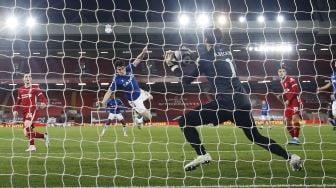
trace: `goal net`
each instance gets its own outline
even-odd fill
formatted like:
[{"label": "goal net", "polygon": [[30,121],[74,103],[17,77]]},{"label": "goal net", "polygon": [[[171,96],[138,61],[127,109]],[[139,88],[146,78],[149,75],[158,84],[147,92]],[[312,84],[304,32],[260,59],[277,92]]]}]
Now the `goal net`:
[{"label": "goal net", "polygon": [[[331,81],[330,77],[335,69],[336,3],[332,0],[283,0],[260,1],[256,0],[161,0],[105,0],[87,1],[78,0],[10,1],[0,1],[1,18],[0,23],[0,141],[0,181],[4,187],[72,187],[185,186],[221,187],[225,186],[284,187],[331,187],[336,185],[336,144],[335,129],[329,125],[328,104],[331,100],[332,88],[316,91]],[[261,148],[247,139],[242,130],[230,122],[222,122],[217,126],[206,124],[197,128],[202,141],[212,159],[209,165],[202,165],[188,173],[183,167],[198,156],[187,141],[179,126],[181,117],[188,112],[204,110],[202,106],[212,100],[217,91],[212,89],[207,77],[201,75],[189,84],[182,84],[180,80],[163,61],[164,53],[169,50],[177,51],[183,45],[199,56],[207,51],[203,34],[204,28],[220,28],[223,36],[222,44],[232,52],[235,68],[252,106],[252,113],[260,133],[275,140],[290,153],[300,155],[304,168],[298,172],[292,172],[288,161]],[[153,95],[153,100],[146,100],[144,104],[153,118],[142,126],[132,126],[142,117],[131,112],[132,108],[121,89],[117,87],[116,96],[122,100],[128,110],[124,115],[127,127],[113,126],[101,136],[108,114],[96,105],[110,88],[116,72],[115,63],[116,58],[132,63],[147,45],[148,53],[132,72],[141,89]],[[18,94],[18,89],[22,86],[24,73],[32,73],[32,83],[39,87],[47,99],[47,108],[38,110],[38,118],[34,125],[34,132],[48,133],[50,144],[48,148],[44,147],[44,140],[35,135],[36,152],[26,152],[29,142],[23,133],[23,103],[19,103],[19,115],[15,120],[12,113]],[[299,144],[288,144],[292,137],[287,130],[284,113],[284,99],[278,99],[285,91],[278,75],[278,69],[281,64],[286,64],[287,74],[297,81],[300,97],[305,101],[299,114],[300,120]],[[183,66],[183,76],[198,67],[194,62]],[[267,114],[262,114],[263,100],[268,107]],[[127,130],[127,136],[115,134]]]}]

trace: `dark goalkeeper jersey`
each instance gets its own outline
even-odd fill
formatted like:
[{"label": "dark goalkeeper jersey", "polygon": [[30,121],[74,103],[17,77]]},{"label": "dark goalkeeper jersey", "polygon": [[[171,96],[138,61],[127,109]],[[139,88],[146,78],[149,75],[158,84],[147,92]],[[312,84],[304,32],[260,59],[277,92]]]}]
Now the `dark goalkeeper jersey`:
[{"label": "dark goalkeeper jersey", "polygon": [[203,74],[207,79],[210,85],[212,91],[215,95],[216,100],[220,102],[225,103],[225,107],[230,109],[237,108],[250,109],[250,102],[245,90],[242,85],[240,81],[236,72],[236,66],[235,66],[231,52],[224,46],[216,46],[205,53],[200,55],[197,67],[190,75],[185,75],[181,78],[183,83],[188,83],[192,82],[195,78]]}]

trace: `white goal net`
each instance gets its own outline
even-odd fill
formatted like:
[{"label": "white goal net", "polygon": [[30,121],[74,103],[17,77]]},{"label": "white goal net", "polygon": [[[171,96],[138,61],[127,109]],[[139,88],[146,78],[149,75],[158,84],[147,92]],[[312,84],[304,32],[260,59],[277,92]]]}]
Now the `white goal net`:
[{"label": "white goal net", "polygon": [[[327,104],[333,101],[330,96],[334,94],[331,75],[335,73],[336,9],[336,0],[160,0],[44,0],[16,1],[4,0],[0,2],[0,147],[0,182],[3,187],[66,187],[191,186],[218,187],[230,186],[241,187],[247,186],[262,187],[332,187],[336,185],[336,145],[335,128],[330,123],[336,123]],[[252,106],[250,111],[253,116],[259,133],[273,139],[290,154],[294,153],[301,157],[303,169],[293,172],[288,160],[273,154],[248,140],[241,129],[229,121],[221,122],[217,126],[212,123],[203,123],[196,129],[205,148],[212,159],[199,157],[189,143],[180,128],[181,120],[187,112],[196,112],[201,115],[205,104],[213,100],[223,85],[214,85],[215,89],[211,88],[211,79],[222,78],[226,75],[209,76],[202,65],[183,61],[182,77],[188,75],[193,69],[202,74],[189,84],[182,84],[181,79],[164,60],[164,55],[168,50],[183,53],[182,46],[189,49],[194,60],[212,48],[203,32],[209,28],[219,28],[223,39],[217,43],[231,52],[234,61],[224,60],[230,63],[230,69],[235,70]],[[113,88],[111,82],[116,80],[116,59],[129,63],[139,63],[131,72],[141,88],[154,98],[145,100],[144,106],[152,118],[130,111],[137,101],[129,102],[128,94],[134,92],[136,86],[125,92],[122,86],[117,86],[115,94],[125,105],[126,111],[123,115],[127,126],[114,126],[116,121],[111,124],[114,128],[104,129],[108,114],[104,107],[98,108],[96,103],[103,100],[104,95]],[[286,126],[285,98],[279,98],[288,91],[277,73],[282,64],[286,65],[287,75],[295,80],[298,91],[296,95],[305,101],[296,116],[286,120],[294,126]],[[40,93],[28,103],[23,102],[33,96],[32,87],[39,88],[47,100],[45,109]],[[32,134],[25,127],[24,119],[37,117]],[[31,74],[33,85],[25,88],[23,78],[26,73]],[[127,75],[119,80],[126,87],[130,80]],[[35,109],[34,100],[38,101],[37,114],[24,111]],[[186,123],[194,124],[200,117],[195,116]],[[146,46],[148,51],[139,60],[136,60]],[[197,158],[190,171],[186,171],[188,164]],[[226,107],[220,106],[212,112],[219,112]],[[189,133],[193,139],[199,136],[195,132]],[[12,113],[18,109],[18,117],[14,118]],[[27,131],[28,139],[23,133],[23,129]],[[43,145],[49,140],[49,148]],[[235,95],[237,91],[225,95]]]}]

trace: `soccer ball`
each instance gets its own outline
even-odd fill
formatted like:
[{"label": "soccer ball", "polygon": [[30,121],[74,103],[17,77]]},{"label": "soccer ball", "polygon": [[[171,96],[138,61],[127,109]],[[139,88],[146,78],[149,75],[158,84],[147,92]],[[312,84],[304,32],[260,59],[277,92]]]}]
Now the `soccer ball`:
[{"label": "soccer ball", "polygon": [[137,124],[142,124],[143,122],[143,118],[137,118],[135,119],[136,123]]},{"label": "soccer ball", "polygon": [[108,25],[105,25],[105,33],[111,33],[112,31],[112,26],[110,24],[106,24]]}]

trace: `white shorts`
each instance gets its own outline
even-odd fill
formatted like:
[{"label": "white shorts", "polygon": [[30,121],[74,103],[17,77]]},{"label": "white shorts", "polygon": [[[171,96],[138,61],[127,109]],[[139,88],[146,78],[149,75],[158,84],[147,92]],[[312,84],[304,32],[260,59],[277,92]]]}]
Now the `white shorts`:
[{"label": "white shorts", "polygon": [[261,115],[261,120],[263,121],[267,121],[268,120],[268,116],[266,115]]},{"label": "white shorts", "polygon": [[119,121],[124,120],[123,116],[121,115],[123,114],[119,114],[109,113],[108,119],[111,120],[117,119]]},{"label": "white shorts", "polygon": [[334,100],[332,104],[332,114],[335,118],[336,116],[336,101]]},{"label": "white shorts", "polygon": [[137,112],[140,114],[145,113],[143,112],[147,111],[147,109],[144,104],[144,101],[148,100],[151,96],[152,95],[148,92],[141,89],[140,95],[136,100],[132,101],[128,101],[130,106]]}]

